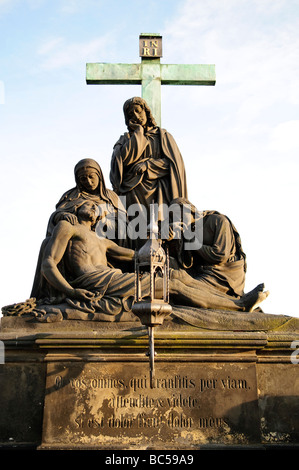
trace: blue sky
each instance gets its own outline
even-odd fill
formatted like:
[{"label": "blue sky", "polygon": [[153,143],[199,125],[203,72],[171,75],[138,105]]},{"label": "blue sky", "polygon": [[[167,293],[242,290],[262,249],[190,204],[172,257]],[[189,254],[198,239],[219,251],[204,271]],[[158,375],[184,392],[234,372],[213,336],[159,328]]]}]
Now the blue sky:
[{"label": "blue sky", "polygon": [[40,244],[44,236],[48,219],[61,195],[74,186],[73,167],[81,158],[92,157],[101,164],[108,187],[112,147],[125,128],[121,105],[126,99],[141,93],[139,86],[87,86],[85,82],[85,62],[139,62],[138,37],[141,32],[160,33],[163,37],[163,63],[211,63],[216,65],[216,87],[162,87],[162,126],[172,133],[178,143],[186,165],[189,199],[200,209],[215,209],[229,216],[239,230],[248,260],[246,291],[263,281],[271,294],[262,306],[265,312],[299,316],[296,300],[298,255],[297,236],[299,227],[297,214],[299,151],[299,59],[299,0],[154,0],[143,3],[139,1],[19,0],[0,0],[0,186],[2,206],[1,231],[1,259],[0,306],[28,299],[30,293]]}]

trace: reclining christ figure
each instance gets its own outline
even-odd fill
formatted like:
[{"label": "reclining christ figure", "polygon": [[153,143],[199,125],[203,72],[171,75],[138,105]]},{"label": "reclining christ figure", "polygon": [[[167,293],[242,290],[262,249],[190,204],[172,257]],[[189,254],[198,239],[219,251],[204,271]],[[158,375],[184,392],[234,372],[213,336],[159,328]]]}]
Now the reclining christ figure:
[{"label": "reclining christ figure", "polygon": [[[42,264],[42,273],[50,286],[63,295],[65,301],[71,308],[93,312],[103,312],[112,315],[120,313],[123,309],[129,311],[134,301],[135,287],[135,274],[108,267],[107,256],[113,257],[117,260],[129,261],[134,259],[134,251],[130,249],[119,246],[111,240],[99,237],[92,229],[97,220],[98,212],[97,206],[91,201],[87,201],[77,208],[78,224],[74,225],[63,220],[57,224],[46,248]],[[263,292],[263,285],[258,286],[250,292],[238,298],[220,292],[211,294],[210,290],[205,290],[203,285],[192,278],[184,271],[176,270],[170,270],[169,290],[170,294],[170,302],[174,305],[182,305],[200,308],[220,309],[244,312],[252,311],[268,296],[268,292]],[[145,295],[149,295],[150,283],[149,275],[145,274],[142,278],[142,291]],[[157,287],[156,292],[162,291],[162,279],[157,279]],[[64,268],[63,275],[59,267],[62,260]]]}]

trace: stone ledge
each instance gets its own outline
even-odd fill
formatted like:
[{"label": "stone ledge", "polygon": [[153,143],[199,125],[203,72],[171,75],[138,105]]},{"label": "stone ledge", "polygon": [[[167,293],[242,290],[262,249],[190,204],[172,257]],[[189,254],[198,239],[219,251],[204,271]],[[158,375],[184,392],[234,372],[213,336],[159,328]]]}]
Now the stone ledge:
[{"label": "stone ledge", "polygon": [[[16,317],[12,316],[1,317],[0,338],[9,349],[22,348],[29,349],[62,348],[85,348],[106,350],[118,348],[120,353],[123,348],[129,348],[134,352],[144,348],[148,343],[148,336],[147,329],[138,322],[100,322],[76,320],[67,320],[51,323],[42,323],[29,316]],[[282,356],[281,350],[290,352],[291,343],[295,340],[299,340],[299,330],[297,326],[299,319],[290,317],[261,314],[253,314],[250,319],[247,315],[249,323],[246,330],[237,329],[231,331],[221,329],[221,324],[218,330],[214,328],[208,329],[209,323],[208,319],[205,330],[178,320],[173,321],[167,320],[162,325],[155,328],[155,347],[159,350],[173,350],[177,355],[180,350],[185,349],[189,351],[194,350],[223,349],[261,350],[265,349],[273,351],[275,356]],[[236,324],[240,323],[240,314],[234,313]],[[258,326],[265,326],[266,322],[269,328],[258,330]],[[231,317],[231,312],[221,312],[222,315]],[[244,321],[243,316],[241,313],[241,321]]]},{"label": "stone ledge", "polygon": [[[0,392],[3,414],[0,420],[0,440],[2,447],[27,445],[39,449],[89,449],[102,450],[110,447],[128,450],[152,448],[169,448],[175,443],[176,449],[226,448],[234,444],[236,448],[265,447],[291,447],[298,444],[298,388],[296,378],[299,370],[297,365],[291,363],[291,342],[299,338],[296,322],[290,321],[291,317],[267,318],[268,325],[276,328],[257,330],[257,323],[252,329],[232,331],[213,328],[200,328],[184,323],[168,321],[155,329],[156,379],[160,384],[155,392],[149,385],[148,331],[138,322],[121,323],[65,320],[55,323],[40,323],[25,317],[2,317],[0,338],[5,344],[5,364],[0,368],[2,388]],[[136,400],[163,400],[163,406],[133,408],[125,401],[116,406],[113,401],[117,398]],[[188,379],[188,388],[182,382],[164,388],[163,381],[174,381]],[[157,433],[154,419],[160,415],[162,442]],[[135,428],[127,431],[125,418],[134,421]],[[182,401],[180,409],[170,404],[173,398]],[[280,329],[287,325],[293,325],[289,332]],[[200,407],[187,406],[187,402],[197,403]],[[109,382],[108,386],[97,384],[101,380]],[[131,381],[139,385],[136,390],[132,388]],[[103,416],[103,427],[97,428]],[[209,426],[205,424],[207,420],[212,420]],[[99,405],[103,411],[97,413]],[[88,381],[92,386],[86,388]]]},{"label": "stone ledge", "polygon": [[[282,333],[299,332],[299,318],[293,317],[286,315],[279,315],[254,311],[250,313],[244,313],[220,310],[206,309],[195,309],[191,307],[182,307],[174,306],[172,315],[166,318],[163,324],[159,327],[159,331],[171,330],[174,331],[226,331],[230,332],[261,331]],[[116,317],[111,316],[111,321],[93,321],[86,318],[47,322],[38,321],[34,316],[29,314],[21,316],[5,316],[1,318],[1,326],[0,331],[4,332],[8,330],[14,330],[43,331],[97,331],[109,330],[110,331],[121,331],[143,329],[142,325],[137,317],[133,316],[134,321],[117,321]]]}]

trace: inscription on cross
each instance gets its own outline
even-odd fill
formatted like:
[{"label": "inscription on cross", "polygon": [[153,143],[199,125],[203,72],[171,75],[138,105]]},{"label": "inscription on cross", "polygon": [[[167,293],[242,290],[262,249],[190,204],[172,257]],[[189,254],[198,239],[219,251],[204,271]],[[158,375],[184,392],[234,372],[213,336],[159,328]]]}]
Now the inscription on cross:
[{"label": "inscription on cross", "polygon": [[139,53],[140,57],[149,58],[158,58],[162,57],[162,37],[158,35],[146,35],[144,34],[139,36]]},{"label": "inscription on cross", "polygon": [[142,33],[139,38],[139,50],[141,58],[141,64],[129,64],[121,63],[117,64],[101,63],[86,63],[86,80],[87,84],[107,85],[124,84],[141,84],[142,89],[141,97],[148,103],[155,118],[157,125],[161,127],[161,85],[197,85],[212,86],[216,84],[215,69],[215,65],[207,64],[160,64],[160,58],[162,55],[162,37],[158,34],[148,34]]}]

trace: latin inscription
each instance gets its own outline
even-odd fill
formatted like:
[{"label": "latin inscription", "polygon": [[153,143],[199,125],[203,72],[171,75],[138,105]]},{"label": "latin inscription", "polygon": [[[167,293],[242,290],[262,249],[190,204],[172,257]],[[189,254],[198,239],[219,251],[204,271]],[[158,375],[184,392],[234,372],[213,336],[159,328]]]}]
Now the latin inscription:
[{"label": "latin inscription", "polygon": [[[94,390],[108,390],[112,392],[106,399],[107,410],[111,410],[112,415],[100,416],[88,416],[87,411],[74,418],[75,425],[79,428],[101,429],[106,427],[110,429],[117,428],[125,429],[158,428],[164,425],[172,428],[191,429],[195,422],[194,418],[185,414],[183,410],[202,409],[202,401],[200,395],[215,390],[239,390],[245,392],[251,389],[246,379],[227,376],[222,378],[197,378],[178,375],[166,378],[156,378],[154,391],[150,389],[151,395],[143,392],[149,389],[149,380],[148,376],[138,377],[133,377],[127,380],[108,377],[89,377],[65,378],[58,374],[55,378],[55,385],[57,389],[68,385],[71,389],[79,391]],[[224,418],[212,416],[201,416],[196,421],[196,426],[200,429],[223,427],[226,423]],[[157,411],[169,410],[166,414],[161,413],[157,416],[148,415],[148,410]],[[168,396],[159,396],[159,391],[168,391]],[[120,395],[118,391],[129,391],[129,395]],[[197,394],[188,395],[188,391],[196,390]],[[129,416],[127,412],[135,412]],[[182,412],[176,412],[178,408]],[[114,415],[120,411],[120,415]],[[156,396],[152,396],[154,392]]]},{"label": "latin inscription", "polygon": [[[155,389],[190,389],[197,388],[197,391],[201,392],[218,388],[230,390],[250,390],[250,387],[246,379],[242,378],[235,378],[228,376],[224,378],[217,379],[213,378],[202,378],[196,379],[185,376],[176,375],[172,378],[159,378],[155,379]],[[149,380],[146,376],[139,378],[132,378],[127,382],[123,379],[116,379],[107,377],[87,378],[82,377],[78,378],[64,378],[58,374],[55,379],[55,383],[56,389],[66,385],[69,385],[73,388],[85,390],[89,388],[94,389],[115,389],[123,390],[128,388],[134,391],[149,388]]]},{"label": "latin inscription", "polygon": [[154,385],[152,389],[146,364],[97,363],[83,365],[71,363],[63,365],[48,364],[46,407],[45,435],[57,432],[56,438],[68,442],[111,443],[118,443],[121,436],[127,441],[134,442],[145,437],[153,442],[158,438],[160,443],[178,439],[202,442],[206,439],[217,441],[218,437],[229,436],[232,429],[240,429],[238,436],[243,439],[255,418],[255,406],[257,394],[255,369],[252,365],[236,366],[225,364],[217,367],[201,364],[186,365],[182,364],[168,365],[158,363]]}]

